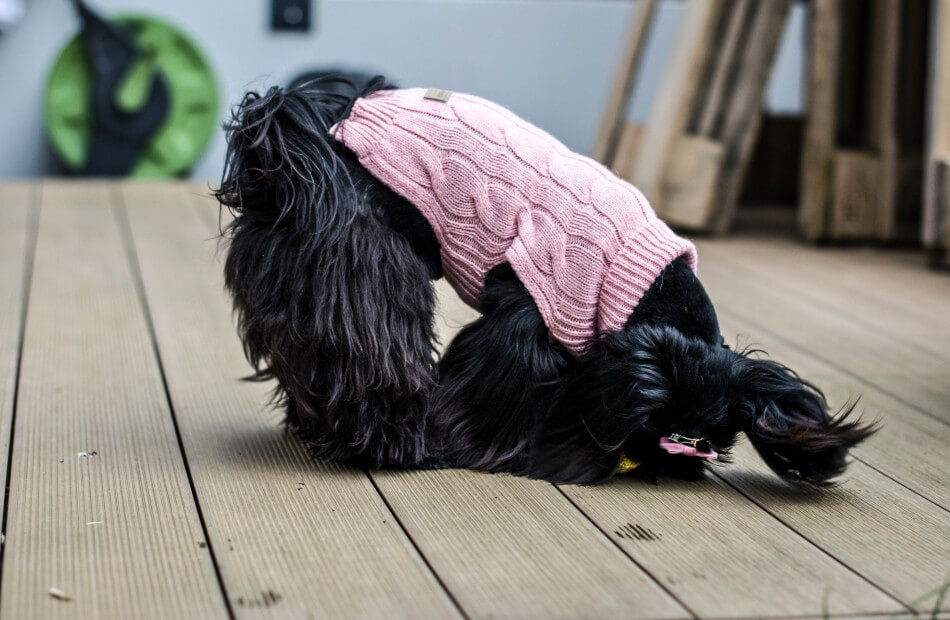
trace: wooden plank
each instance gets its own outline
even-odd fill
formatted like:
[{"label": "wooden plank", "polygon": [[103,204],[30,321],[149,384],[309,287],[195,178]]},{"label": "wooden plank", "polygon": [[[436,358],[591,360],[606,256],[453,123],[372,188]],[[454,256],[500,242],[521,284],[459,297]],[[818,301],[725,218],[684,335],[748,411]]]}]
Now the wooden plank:
[{"label": "wooden plank", "polygon": [[[762,99],[789,7],[788,0],[765,3],[740,1],[725,5],[701,5],[698,1],[689,5],[680,32],[690,34],[688,42],[681,39],[654,110],[641,141],[644,156],[638,158],[633,178],[663,218],[675,225],[691,229],[724,231],[730,225],[761,119]],[[709,65],[711,73],[707,89],[700,73],[704,65]],[[692,110],[696,118],[689,123],[700,135],[686,134],[687,122]],[[659,176],[658,188],[653,174]]]},{"label": "wooden plank", "polygon": [[834,156],[833,198],[832,202],[829,235],[836,239],[866,239],[875,238],[883,225],[877,218],[893,209],[885,204],[889,198],[881,193],[887,183],[883,179],[887,176],[886,163],[879,154],[863,151],[837,150]]},{"label": "wooden plank", "polygon": [[798,210],[798,220],[800,231],[806,239],[815,240],[825,235],[827,230],[832,192],[832,165],[837,127],[836,117],[837,97],[837,77],[839,62],[841,8],[838,0],[814,0],[811,4],[809,35],[807,91],[808,95],[802,155],[800,199]]},{"label": "wooden plank", "polygon": [[[561,605],[627,614],[634,601],[647,615],[678,616],[682,611],[564,500],[552,486],[525,480],[463,472],[419,472],[397,474],[373,473],[374,480],[431,565],[469,615],[532,615],[549,604],[553,612]],[[166,249],[170,240],[184,238],[194,245],[194,223],[180,217],[172,218],[180,232],[165,232],[160,222],[137,221],[156,211],[155,198],[128,199],[137,241],[142,238],[140,246],[146,282],[156,279],[161,274],[148,274],[144,257],[148,255],[146,231]],[[217,328],[221,341],[233,344],[232,362],[190,363],[176,355],[173,365],[192,378],[204,366],[229,378],[242,371],[243,365],[230,325]],[[475,315],[453,295],[440,295],[441,317],[438,326],[443,343]],[[202,490],[200,466],[187,439],[185,444],[213,540],[217,509],[211,508]],[[481,545],[472,546],[454,530],[462,522],[488,530]],[[514,516],[501,518],[497,503],[473,501],[472,492],[491,497],[507,494]],[[188,417],[175,397],[180,390],[170,373],[169,385],[182,421],[183,438],[190,434]],[[161,263],[168,274],[167,289],[182,291],[181,276],[171,269],[167,258]],[[595,591],[604,593],[595,600],[588,590],[575,588],[578,580],[585,584],[596,577],[605,577]],[[362,569],[385,565],[387,573],[401,579],[403,571],[365,558]],[[539,540],[533,527],[566,534],[561,539]],[[295,571],[313,589],[314,567]],[[240,433],[242,424],[230,421],[225,431],[210,429],[206,433]],[[338,468],[328,468],[323,485],[332,484],[340,475]],[[532,543],[529,548],[513,546],[513,537],[519,534]],[[162,351],[186,340],[179,332],[167,346],[160,335]],[[206,372],[201,381],[204,390],[216,380]],[[194,270],[197,257],[189,257],[181,267]],[[263,486],[294,488],[286,482],[272,481]],[[187,247],[173,247],[164,251],[183,256]],[[442,519],[447,509],[461,510],[462,514]],[[230,568],[222,562],[221,572],[228,584]],[[333,540],[346,537],[337,530],[326,535]],[[336,501],[337,511],[356,500]],[[349,516],[350,521],[363,522],[371,519]],[[413,498],[406,507],[399,500],[407,496]],[[233,514],[235,507],[220,508],[221,512]],[[193,300],[207,307],[212,299]],[[454,483],[464,478],[464,492]],[[328,546],[327,540],[306,547]],[[160,319],[156,309],[156,325],[161,334]],[[246,491],[236,494],[246,503]],[[354,576],[343,574],[340,579],[352,580]],[[553,508],[538,510],[538,503]],[[199,328],[203,332],[213,328],[209,325]],[[223,347],[219,343],[202,349]],[[220,429],[222,420],[211,425]],[[413,588],[403,587],[411,596]],[[168,202],[181,202],[180,196]],[[504,569],[515,565],[519,570]]]},{"label": "wooden plank", "polygon": [[922,125],[919,112],[923,104],[920,68],[924,63],[924,33],[927,14],[923,2],[901,2],[897,0],[875,0],[868,2],[839,2],[834,5],[813,4],[812,68],[809,85],[814,105],[807,116],[800,217],[805,235],[811,239],[870,239],[886,241],[917,242],[919,235]]},{"label": "wooden plank", "polygon": [[612,161],[611,168],[616,175],[622,178],[628,178],[632,175],[636,165],[636,157],[638,153],[639,144],[643,131],[643,126],[635,123],[625,123],[621,133],[615,156]]},{"label": "wooden plank", "polygon": [[745,48],[740,55],[740,43],[747,43],[746,32],[754,4],[753,0],[737,0],[726,13],[726,28],[721,44],[714,51],[713,69],[708,88],[704,90],[704,95],[700,103],[700,112],[695,132],[698,135],[711,137],[715,139],[719,137],[716,129],[720,126],[728,104],[727,85],[733,75],[740,56],[746,53]]},{"label": "wooden plank", "polygon": [[[20,349],[25,318],[24,313],[24,299],[28,285],[35,241],[39,185],[32,183],[8,183],[0,184],[0,474],[5,482],[8,471],[8,459],[15,399],[17,374],[20,361]],[[0,514],[3,514],[6,498],[5,493],[0,499]]]},{"label": "wooden plank", "polygon": [[[620,546],[700,617],[747,617],[821,615],[823,595],[828,588],[827,610],[834,614],[902,611],[902,607],[894,600],[803,539],[714,476],[695,483],[663,479],[656,485],[625,477],[599,487],[565,486],[562,490]],[[754,574],[755,588],[748,586]]]},{"label": "wooden plank", "polygon": [[421,472],[375,472],[373,476],[395,513],[441,578],[467,612],[474,617],[622,617],[655,618],[684,616],[687,612],[621,552],[552,485],[539,481],[461,470]]},{"label": "wooden plank", "polygon": [[950,268],[950,161],[934,160],[931,163],[932,174],[929,180],[930,185],[928,189],[931,197],[930,210],[927,226],[925,230],[926,242],[930,251],[932,265],[936,267]]},{"label": "wooden plank", "polygon": [[[834,278],[851,283],[853,288],[877,297],[891,297],[890,302],[905,307],[907,312],[938,318],[950,309],[950,279],[944,274],[923,269],[926,264],[926,253],[918,250],[895,248],[884,249],[868,245],[826,245],[817,247],[803,244],[798,239],[789,236],[794,216],[783,208],[763,208],[746,210],[742,216],[743,224],[741,229],[717,246],[734,247],[736,253],[773,250],[781,258],[793,264],[788,268],[794,269],[794,261],[786,260],[793,256],[823,267],[828,273],[819,273],[814,276]],[[846,270],[850,270],[861,276],[853,281]],[[875,278],[881,281],[874,286]]]},{"label": "wooden plank", "polygon": [[723,233],[731,227],[763,116],[763,100],[774,60],[787,19],[790,6],[789,0],[755,3],[755,12],[748,40],[739,57],[732,92],[725,114],[721,132],[717,137],[721,140],[725,153],[717,185],[717,193],[713,200],[714,210],[705,226],[714,232]]},{"label": "wooden plank", "polygon": [[363,472],[339,466],[317,463],[306,456],[299,443],[282,433],[275,414],[265,412],[265,390],[271,386],[236,381],[249,372],[231,319],[230,305],[222,289],[221,266],[216,258],[215,227],[207,217],[211,202],[190,194],[191,186],[125,184],[123,194],[170,393],[179,422],[183,444],[228,598],[237,616],[332,617],[454,617],[459,613],[420,557]]},{"label": "wooden plank", "polygon": [[617,154],[621,152],[620,148],[624,126],[624,115],[640,62],[648,30],[657,4],[657,0],[639,0],[633,11],[624,48],[615,75],[592,152],[592,158],[611,167]]},{"label": "wooden plank", "polygon": [[[401,519],[411,522],[415,519],[421,520],[421,524],[418,526],[422,531],[418,532],[418,535],[423,537],[427,536],[437,541],[433,544],[434,550],[430,553],[426,553],[427,557],[431,556],[437,559],[432,562],[444,579],[448,575],[463,583],[468,579],[474,581],[474,585],[468,585],[462,589],[466,591],[464,595],[476,601],[480,599],[490,599],[489,593],[496,595],[508,595],[510,590],[502,589],[500,593],[483,582],[478,580],[478,577],[471,577],[464,572],[473,570],[471,562],[468,558],[444,557],[444,556],[452,553],[450,550],[456,547],[466,548],[465,544],[451,544],[440,542],[440,537],[450,537],[461,536],[461,534],[454,532],[454,527],[461,527],[454,524],[458,521],[469,525],[467,519],[473,519],[473,517],[469,514],[470,506],[461,506],[447,507],[438,503],[440,500],[440,494],[445,494],[443,481],[441,480],[431,483],[433,490],[429,492],[422,489],[416,489],[409,492],[407,496],[402,499],[405,504],[398,507],[394,506]],[[495,478],[506,478],[502,477],[484,476],[467,472],[427,472],[423,474],[408,473],[406,474],[393,474],[396,475],[401,475],[411,479],[420,476],[453,475],[457,473],[463,476],[463,479],[450,482],[463,490],[451,493],[454,495],[463,495],[470,494],[475,499],[469,499],[468,504],[477,505],[482,503],[479,498],[485,497],[486,502],[488,498],[484,493],[494,490]],[[451,335],[452,330],[456,329],[471,318],[472,314],[466,314],[455,315],[456,312],[466,312],[471,313],[472,311],[463,307],[451,306],[451,297],[448,298],[449,304],[445,303],[446,297],[440,295],[440,300],[444,305],[446,314],[457,318],[449,319],[443,326],[441,330],[444,339]],[[474,518],[474,525],[472,525],[469,534],[476,539],[473,543],[479,549],[483,549],[493,543],[484,541],[485,537],[497,536],[497,532],[479,518]],[[519,497],[511,498],[511,491],[507,491],[500,498],[499,504],[501,505],[500,512],[505,515],[509,515],[512,510],[522,510],[517,504],[518,501],[525,501]],[[489,479],[492,485],[487,489],[479,487],[475,487],[477,492],[473,493],[469,489],[470,481],[464,478],[466,476],[470,476],[476,480],[484,478]],[[662,504],[656,501],[651,498],[651,501],[643,500],[646,504],[643,513],[650,515],[655,515],[662,512]],[[839,596],[849,597],[850,590],[846,587],[840,590],[836,584],[828,597],[833,609]],[[683,533],[683,528],[672,528],[663,531],[675,532],[678,536],[685,536],[689,541],[689,537]],[[738,551],[733,548],[732,555],[727,555],[722,557],[734,558],[736,553],[741,553],[745,546],[740,546]],[[527,520],[531,522],[531,527],[536,527],[533,520],[536,519],[535,511],[531,513]],[[443,562],[452,567],[448,569],[439,570],[437,562]],[[753,537],[754,541],[759,541],[761,536],[768,537],[768,534],[764,534],[757,532]],[[513,537],[516,539],[510,544],[525,544],[521,537]],[[783,604],[787,604],[785,596],[780,590],[779,598]],[[441,530],[442,528],[452,530],[449,534],[442,531],[432,533],[432,529]],[[703,259],[703,269],[704,275],[709,262],[709,260]],[[701,508],[705,507],[703,501],[697,501],[697,507]],[[814,609],[820,609],[820,594]],[[721,544],[726,547],[729,547],[729,540],[724,540]],[[693,492],[689,496],[683,495],[684,504],[689,497],[693,497]],[[715,497],[721,499],[724,493],[715,493]],[[758,523],[757,517],[749,517],[753,523]],[[458,588],[447,582],[447,585],[454,591]],[[502,544],[507,543],[511,538],[502,538]],[[939,475],[939,466],[934,468],[935,475]],[[651,553],[658,553],[657,549],[651,549],[647,547]],[[483,551],[484,555],[491,556],[491,551]],[[514,508],[508,505],[508,502],[516,502]],[[881,444],[882,450],[887,451],[887,445]],[[654,573],[654,575],[662,579],[663,575],[659,573]],[[463,606],[467,609],[473,604],[469,602],[467,607],[463,602]],[[685,514],[689,514],[687,509],[680,508]],[[415,540],[417,533],[410,529]],[[631,553],[630,547],[625,547],[625,551]],[[820,561],[818,570],[824,570]],[[411,515],[411,511],[418,511],[417,515]],[[892,549],[888,547],[885,552],[889,554]],[[382,480],[378,480],[381,486],[386,482]],[[526,590],[526,592],[537,592],[540,590]],[[728,526],[719,525],[718,527],[728,529]],[[424,548],[424,545],[417,540],[417,544]],[[935,439],[939,442],[943,441],[939,436]],[[437,505],[431,506],[425,502],[427,501]],[[714,512],[712,511],[708,514],[720,514],[718,511]],[[521,496],[520,488],[515,495]],[[940,450],[932,452],[935,454],[941,454]],[[420,506],[416,504],[417,501],[425,504]],[[766,558],[774,558],[774,555],[767,555]],[[707,525],[707,528],[714,528],[717,526]],[[793,544],[786,541],[783,545],[789,545]],[[420,498],[411,493],[419,493]],[[721,583],[726,580],[715,581],[715,583]],[[680,596],[679,592],[674,592],[675,596]],[[806,587],[808,587],[808,580],[805,579]],[[908,452],[908,457],[912,457],[912,453]],[[621,539],[620,535],[616,535],[616,539]],[[526,593],[524,598],[531,598]],[[386,492],[388,499],[391,493]],[[471,587],[473,590],[467,590],[466,587]],[[633,494],[621,493],[625,496]],[[912,541],[914,545],[920,541]],[[710,539],[715,535],[711,532]],[[769,478],[775,478],[770,473]],[[742,523],[742,521],[737,519],[737,523]],[[437,496],[433,499],[430,494]],[[504,584],[496,587],[503,588]],[[703,256],[706,256],[706,252],[702,252]],[[677,505],[673,501],[670,505]],[[785,538],[777,534],[775,535],[781,538]],[[812,613],[819,614],[818,610]],[[510,519],[505,519],[506,524]],[[413,481],[418,484],[422,484],[417,481]],[[670,495],[668,499],[676,495]],[[527,540],[533,540],[529,536]],[[779,549],[787,549],[784,546]],[[508,566],[507,561],[503,565]],[[702,587],[708,587],[704,583]],[[725,589],[728,586],[720,586]],[[523,531],[518,529],[519,534]],[[796,364],[799,362],[791,360]],[[664,485],[663,489],[665,492],[666,488]],[[492,501],[495,496],[491,496]],[[784,501],[779,503],[784,505]],[[665,518],[667,513],[663,513]],[[411,528],[408,524],[406,528]],[[701,551],[705,552],[707,550],[703,549]],[[533,566],[529,562],[528,566]],[[545,549],[544,553],[549,552]],[[497,556],[494,560],[498,561]],[[793,567],[796,563],[792,562]],[[602,489],[596,489],[597,492]],[[816,500],[815,503],[821,503]],[[545,513],[546,509],[541,511]],[[901,559],[903,562],[906,558]],[[924,562],[928,561],[927,557]],[[687,518],[684,516],[679,518]],[[387,476],[391,474],[384,474]],[[713,529],[712,532],[717,531]]]},{"label": "wooden plank", "polygon": [[[100,183],[46,183],[43,188],[41,217],[22,356],[2,580],[1,616],[9,618],[102,617],[126,618],[227,617],[227,612],[200,524],[136,288],[111,205],[111,188]],[[71,600],[53,597],[54,587]]]},{"label": "wooden plank", "polygon": [[[899,146],[897,120],[899,92],[898,83],[898,62],[902,48],[900,35],[901,19],[908,19],[910,15],[903,15],[901,0],[872,0],[870,11],[870,57],[866,59],[867,89],[866,103],[867,109],[867,131],[868,145],[873,149],[879,163],[876,176],[868,180],[875,196],[864,207],[875,238],[886,240],[893,240],[897,233],[897,202]],[[834,209],[853,209],[853,205],[840,205],[836,199]]]},{"label": "wooden plank", "polygon": [[678,139],[664,175],[661,192],[665,218],[683,227],[691,229],[701,229],[707,227],[714,208],[714,198],[725,155],[723,145],[708,138],[683,134]]},{"label": "wooden plank", "polygon": [[[722,477],[786,524],[867,579],[918,612],[931,612],[935,606],[938,588],[949,579],[947,559],[950,555],[950,522],[946,511],[883,476],[863,463],[852,462],[842,486],[818,491],[786,484],[777,479],[759,459],[748,442],[743,442],[736,448],[736,467],[722,469]],[[950,601],[944,599],[941,610],[950,610]]]},{"label": "wooden plank", "polygon": [[676,220],[669,218],[663,201],[662,188],[664,175],[679,138],[686,126],[690,112],[694,107],[698,77],[713,34],[715,24],[724,3],[720,0],[688,0],[676,37],[677,42],[668,65],[640,143],[636,169],[630,180],[642,191],[660,215],[675,224]]},{"label": "wooden plank", "polygon": [[928,134],[931,139],[929,150],[932,155],[950,159],[950,0],[932,0],[931,42],[931,82],[928,110]]},{"label": "wooden plank", "polygon": [[892,97],[896,107],[894,122],[899,145],[894,174],[896,187],[894,209],[890,216],[892,224],[889,240],[916,245],[921,242],[921,226],[924,197],[923,190],[927,137],[926,111],[927,107],[927,76],[930,27],[933,17],[928,0],[917,0],[910,2],[892,1],[900,5],[900,28],[896,94]]},{"label": "wooden plank", "polygon": [[[757,275],[752,266],[710,243],[701,243],[700,255],[707,257],[702,267],[702,280],[710,290],[716,291],[721,303],[729,303],[744,317],[768,317],[769,328],[777,333],[793,334],[799,346],[821,353],[823,358],[869,384],[880,386],[882,390],[946,422],[950,422],[948,370],[945,360],[924,350],[906,346],[898,328],[885,331],[870,330],[852,320],[850,316],[815,302],[783,284],[782,280],[764,273]],[[861,308],[855,307],[852,312],[859,313]]]},{"label": "wooden plank", "polygon": [[933,262],[938,265],[950,266],[950,179],[950,0],[932,0],[929,94],[927,114],[926,149],[923,242],[933,252]]}]

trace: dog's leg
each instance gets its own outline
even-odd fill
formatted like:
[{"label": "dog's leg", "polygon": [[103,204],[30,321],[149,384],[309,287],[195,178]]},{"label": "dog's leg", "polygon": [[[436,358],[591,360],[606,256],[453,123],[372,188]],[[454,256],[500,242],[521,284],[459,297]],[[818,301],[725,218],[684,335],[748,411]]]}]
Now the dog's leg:
[{"label": "dog's leg", "polygon": [[503,263],[489,273],[481,300],[483,316],[459,332],[440,361],[439,381],[430,406],[429,432],[434,449],[446,463],[474,469],[520,473],[527,464],[538,421],[546,415],[558,383],[570,363],[569,353],[549,340],[549,333],[534,302],[509,265]]}]

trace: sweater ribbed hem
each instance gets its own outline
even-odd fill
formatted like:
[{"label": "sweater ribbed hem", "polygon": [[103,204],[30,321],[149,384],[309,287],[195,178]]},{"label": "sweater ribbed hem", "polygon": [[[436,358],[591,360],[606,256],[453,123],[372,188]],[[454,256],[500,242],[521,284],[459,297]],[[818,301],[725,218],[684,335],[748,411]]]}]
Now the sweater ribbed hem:
[{"label": "sweater ribbed hem", "polygon": [[696,248],[692,242],[676,235],[663,221],[656,219],[636,231],[629,239],[608,267],[601,290],[597,327],[599,332],[619,330],[623,327],[637,305],[663,270],[678,257],[684,257],[695,272],[697,264]]},{"label": "sweater ribbed hem", "polygon": [[[372,152],[381,136],[385,135],[385,131],[393,121],[393,116],[385,117],[378,113],[374,108],[361,105],[364,101],[360,98],[354,106],[349,117],[333,125],[329,130],[330,135],[344,144],[360,158]],[[358,118],[359,122],[351,122],[351,119]]]}]

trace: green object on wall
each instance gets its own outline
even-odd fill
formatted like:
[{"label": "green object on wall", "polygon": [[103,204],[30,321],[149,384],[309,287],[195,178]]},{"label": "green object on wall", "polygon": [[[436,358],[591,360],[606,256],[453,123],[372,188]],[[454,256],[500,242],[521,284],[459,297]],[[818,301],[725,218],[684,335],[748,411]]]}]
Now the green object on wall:
[{"label": "green object on wall", "polygon": [[[115,107],[125,112],[135,112],[146,98],[152,70],[160,70],[167,83],[171,94],[171,106],[164,124],[152,138],[143,154],[132,170],[131,175],[140,178],[165,178],[180,175],[192,166],[204,150],[219,121],[217,88],[210,64],[194,42],[172,25],[151,17],[128,15],[110,20],[132,33],[142,52],[141,56],[129,70],[116,94]],[[80,35],[75,35],[65,46],[57,57],[47,82],[45,94],[45,121],[54,150],[68,169],[78,172],[84,164],[93,128],[89,107],[92,75]]]}]

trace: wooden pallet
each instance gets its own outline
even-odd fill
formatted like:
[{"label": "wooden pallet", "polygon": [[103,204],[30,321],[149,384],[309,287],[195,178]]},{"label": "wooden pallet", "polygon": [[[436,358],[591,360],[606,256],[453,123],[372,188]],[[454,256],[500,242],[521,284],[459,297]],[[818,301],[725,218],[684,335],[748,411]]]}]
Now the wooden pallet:
[{"label": "wooden pallet", "polygon": [[923,128],[921,118],[926,41],[927,5],[924,0],[815,0],[812,4],[809,53],[808,102],[802,158],[799,227],[806,238],[813,240],[871,239],[885,241],[916,242],[919,238]]},{"label": "wooden pallet", "polygon": [[634,14],[629,40],[593,154],[641,189],[661,216],[673,225],[695,230],[725,232],[731,225],[748,162],[760,126],[762,98],[790,5],[789,1],[761,2],[754,0],[689,0],[677,36],[677,43],[646,126],[640,128],[621,119],[653,7],[643,3]]}]

